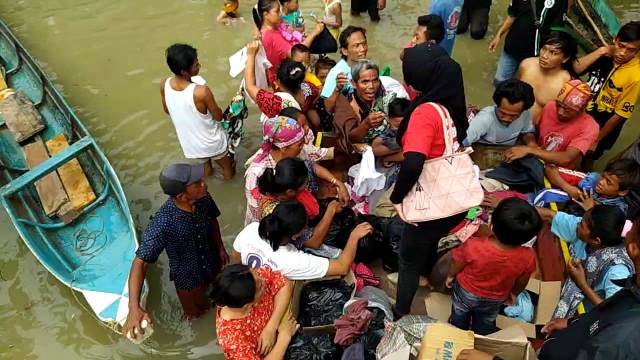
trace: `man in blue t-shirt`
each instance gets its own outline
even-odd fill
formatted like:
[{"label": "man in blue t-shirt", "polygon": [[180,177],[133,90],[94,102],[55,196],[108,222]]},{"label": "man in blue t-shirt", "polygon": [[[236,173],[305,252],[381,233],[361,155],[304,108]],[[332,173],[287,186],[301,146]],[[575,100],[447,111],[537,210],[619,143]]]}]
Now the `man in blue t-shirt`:
[{"label": "man in blue t-shirt", "polygon": [[446,50],[449,55],[451,55],[453,50],[458,25],[464,1],[462,0],[433,0],[430,9],[430,13],[441,17],[445,26],[445,35],[443,40],[438,44]]}]

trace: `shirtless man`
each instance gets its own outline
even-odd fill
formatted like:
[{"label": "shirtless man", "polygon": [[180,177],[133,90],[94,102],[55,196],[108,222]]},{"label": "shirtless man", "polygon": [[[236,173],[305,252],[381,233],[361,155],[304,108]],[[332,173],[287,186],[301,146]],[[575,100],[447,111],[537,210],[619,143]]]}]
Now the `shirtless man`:
[{"label": "shirtless man", "polygon": [[549,101],[553,101],[566,82],[572,78],[573,71],[572,65],[577,53],[577,45],[574,39],[569,35],[563,32],[552,32],[546,40],[541,48],[539,57],[528,58],[522,61],[519,68],[519,79],[531,85],[534,90],[535,102],[531,110],[533,124],[537,126],[542,109]]}]

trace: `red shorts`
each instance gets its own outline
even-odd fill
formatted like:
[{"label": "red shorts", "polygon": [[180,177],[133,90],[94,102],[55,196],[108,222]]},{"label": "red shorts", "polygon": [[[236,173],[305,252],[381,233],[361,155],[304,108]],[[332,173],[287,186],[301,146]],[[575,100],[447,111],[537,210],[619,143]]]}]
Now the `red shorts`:
[{"label": "red shorts", "polygon": [[209,289],[209,284],[205,284],[190,290],[183,290],[177,289],[177,294],[183,308],[185,319],[191,319],[200,317],[210,309],[212,308],[212,304],[206,291]]}]

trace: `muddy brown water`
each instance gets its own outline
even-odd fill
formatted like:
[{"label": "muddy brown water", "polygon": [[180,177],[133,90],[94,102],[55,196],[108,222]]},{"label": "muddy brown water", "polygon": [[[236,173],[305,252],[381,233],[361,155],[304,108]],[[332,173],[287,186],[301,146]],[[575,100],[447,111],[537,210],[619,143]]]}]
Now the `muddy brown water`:
[{"label": "muddy brown water", "polygon": [[[201,75],[207,79],[220,105],[224,107],[237,89],[240,80],[229,78],[227,58],[251,39],[250,23],[225,27],[214,22],[222,1],[188,0],[87,1],[83,0],[0,0],[0,16],[8,23],[54,81],[102,147],[119,176],[128,199],[134,220],[140,232],[147,224],[150,216],[165,199],[157,184],[157,175],[162,166],[181,158],[181,153],[172,124],[161,110],[158,87],[161,79],[169,75],[164,59],[164,49],[173,42],[188,42],[197,47],[202,68]],[[191,323],[180,321],[180,306],[168,276],[168,262],[164,254],[150,271],[148,277],[151,290],[148,308],[155,322],[156,331],[150,341],[141,346],[133,345],[100,325],[68,289],[47,272],[32,255],[17,234],[4,210],[0,210],[0,358],[13,359],[130,359],[147,358],[188,359],[223,359],[216,342],[213,313]],[[390,0],[379,24],[371,24],[367,17],[353,18],[348,13],[348,0],[344,6],[344,22],[365,26],[368,32],[370,58],[392,67],[392,76],[401,77],[398,51],[411,37],[416,16],[425,13],[429,2]],[[468,102],[482,106],[489,105],[497,56],[487,51],[488,40],[475,41],[463,34],[456,41],[454,56],[463,66]],[[241,172],[231,183],[213,179],[208,181],[209,189],[222,211],[221,224],[228,247],[241,227],[244,214],[243,181]],[[259,145],[256,108],[252,107],[246,128],[247,136],[239,151],[239,159],[242,163]],[[616,0],[614,6],[624,20],[640,19],[640,5],[634,0]],[[494,1],[488,38],[497,30],[506,13],[506,0]],[[629,123],[618,148],[622,148],[638,136],[637,115]],[[304,14],[323,12],[322,0],[305,0],[300,3]],[[241,1],[241,14],[250,22],[250,3]]]}]

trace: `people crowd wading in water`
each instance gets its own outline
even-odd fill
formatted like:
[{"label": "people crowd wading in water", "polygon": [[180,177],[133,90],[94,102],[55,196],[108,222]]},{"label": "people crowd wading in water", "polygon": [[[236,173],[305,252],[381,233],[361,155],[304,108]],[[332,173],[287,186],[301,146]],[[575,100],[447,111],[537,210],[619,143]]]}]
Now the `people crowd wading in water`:
[{"label": "people crowd wading in water", "polygon": [[[577,41],[568,33],[555,30],[567,9],[567,2],[514,0],[507,9],[508,16],[489,44],[494,52],[506,35],[504,49],[496,66],[493,101],[475,115],[468,113],[462,67],[452,56],[455,36],[469,31],[473,39],[485,37],[490,2],[445,0],[433,1],[430,14],[419,14],[410,45],[398,43],[402,72],[395,80],[382,72],[383,65],[368,57],[367,30],[342,17],[342,2],[324,0],[325,15],[317,25],[303,21],[298,1],[259,0],[252,12],[260,36],[248,44],[244,91],[257,103],[261,117],[252,109],[250,117],[260,124],[259,149],[247,149],[251,156],[243,169],[246,206],[245,228],[234,237],[229,260],[218,222],[220,211],[207,189],[205,177],[213,174],[213,162],[221,166],[223,179],[234,179],[236,165],[228,153],[228,142],[220,121],[224,115],[211,89],[197,77],[200,67],[196,49],[183,43],[167,48],[167,63],[173,75],[161,83],[162,105],[174,126],[187,163],[175,163],[162,168],[159,186],[168,197],[145,230],[129,276],[129,314],[123,328],[126,333],[144,333],[143,322],[153,321],[139,298],[148,267],[166,250],[169,260],[169,271],[186,319],[197,319],[211,308],[214,300],[217,339],[227,359],[283,359],[300,325],[285,309],[292,299],[292,280],[317,280],[327,276],[344,276],[353,270],[361,282],[371,278],[361,268],[371,264],[377,276],[381,274],[374,260],[394,258],[398,271],[394,305],[386,319],[391,322],[413,313],[412,304],[419,285],[453,289],[451,325],[485,335],[496,330],[496,317],[505,303],[518,298],[540,262],[531,246],[544,221],[551,223],[551,234],[569,242],[572,259],[567,262],[568,274],[554,318],[542,331],[553,335],[539,352],[542,359],[562,358],[565,350],[578,357],[589,351],[608,354],[607,359],[625,358],[640,343],[623,334],[635,334],[639,323],[635,314],[640,308],[635,266],[640,266],[639,221],[628,217],[629,195],[640,188],[640,164],[631,158],[610,161],[602,173],[589,172],[591,160],[597,159],[616,142],[625,120],[631,116],[640,94],[640,22],[633,21],[622,26],[613,43],[576,59]],[[541,179],[545,174],[556,189],[536,188],[521,194],[515,186],[507,195],[498,193],[516,176]],[[385,21],[385,1],[351,1],[351,15],[367,11],[374,22]],[[473,146],[478,153],[496,153],[482,179],[477,171],[467,148]],[[312,44],[326,33],[337,42],[338,54],[312,54]],[[451,263],[441,284],[434,283],[434,266],[443,252],[450,252]],[[432,186],[451,192],[430,209],[424,207],[423,192]],[[442,172],[434,178],[424,175],[447,162],[459,165],[463,178]],[[494,355],[466,349],[457,359],[500,359]],[[228,1],[221,19],[237,17],[238,2]],[[382,238],[392,250],[372,250],[371,238]],[[553,200],[568,203],[559,213],[542,207]],[[261,55],[269,61],[267,86],[256,80],[263,77]],[[604,321],[622,333],[604,328],[594,335],[589,329]],[[443,250],[441,239],[456,235],[459,242]],[[587,302],[587,314],[577,315],[577,303]],[[347,163],[332,160],[342,154]],[[392,230],[397,241],[391,248]],[[467,237],[460,234],[473,226]]]}]

